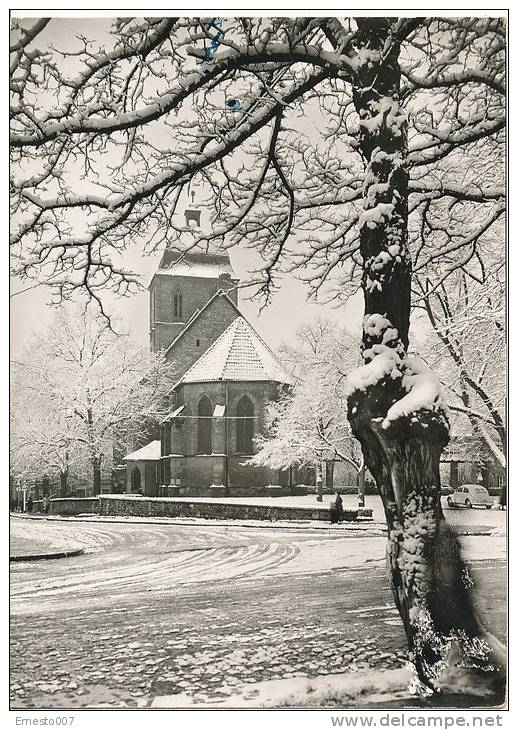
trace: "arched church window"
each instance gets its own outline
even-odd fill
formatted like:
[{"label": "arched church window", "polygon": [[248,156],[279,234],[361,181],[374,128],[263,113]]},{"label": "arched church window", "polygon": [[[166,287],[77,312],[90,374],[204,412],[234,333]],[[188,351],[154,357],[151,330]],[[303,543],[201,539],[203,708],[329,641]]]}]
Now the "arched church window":
[{"label": "arched church window", "polygon": [[210,400],[204,395],[200,400],[198,404],[198,410],[197,433],[198,438],[197,443],[197,454],[212,454],[212,416],[213,408]]},{"label": "arched church window", "polygon": [[183,315],[183,309],[182,294],[178,290],[173,293],[173,317],[176,319],[181,319]]},{"label": "arched church window", "polygon": [[247,454],[253,453],[254,417],[254,406],[250,399],[245,395],[238,402],[236,413],[236,448],[237,452]]}]

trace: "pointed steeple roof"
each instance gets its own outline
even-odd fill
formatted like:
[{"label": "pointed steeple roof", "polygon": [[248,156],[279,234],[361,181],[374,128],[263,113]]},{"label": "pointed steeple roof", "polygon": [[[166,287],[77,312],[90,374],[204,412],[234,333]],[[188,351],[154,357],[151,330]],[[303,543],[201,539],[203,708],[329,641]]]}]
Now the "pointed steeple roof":
[{"label": "pointed steeple roof", "polygon": [[177,384],[224,380],[229,381],[272,381],[282,383],[292,383],[293,379],[282,367],[274,354],[246,320],[241,316],[234,320],[231,324],[182,377]]}]

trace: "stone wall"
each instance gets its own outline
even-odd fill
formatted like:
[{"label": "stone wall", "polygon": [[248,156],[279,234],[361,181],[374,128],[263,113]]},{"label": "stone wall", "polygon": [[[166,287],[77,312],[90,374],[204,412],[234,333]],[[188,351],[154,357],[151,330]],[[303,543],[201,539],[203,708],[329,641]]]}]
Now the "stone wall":
[{"label": "stone wall", "polygon": [[[235,308],[226,296],[218,296],[211,303],[193,322],[185,331],[172,348],[166,351],[166,357],[173,365],[175,369],[175,379],[179,379],[201,356],[212,344],[230,325],[239,315],[239,311]],[[207,298],[203,303],[207,302]]]},{"label": "stone wall", "polygon": [[[157,465],[157,461],[142,460],[136,461],[128,460],[126,473],[127,471],[126,493],[130,494],[135,491],[146,496],[157,496],[157,478],[156,480]],[[140,471],[141,479],[141,483],[140,490],[134,490],[132,481],[135,468]]]},{"label": "stone wall", "polygon": [[[99,513],[100,509],[99,500],[97,497],[80,498],[72,497],[70,498],[54,498],[50,500],[48,514],[68,516],[76,516],[80,514],[93,513]],[[43,512],[41,499],[33,503],[33,512]]]},{"label": "stone wall", "polygon": [[202,495],[208,495],[210,486],[213,482],[213,455],[198,455],[196,456],[185,456],[180,459],[173,460],[179,470],[175,473],[181,475],[181,486],[188,489],[203,490],[198,493]]},{"label": "stone wall", "polygon": [[[50,503],[49,514],[53,515],[74,516],[93,513],[109,516],[169,517],[183,517],[232,520],[289,521],[314,520],[329,522],[330,514],[328,507],[307,506],[294,507],[266,504],[261,505],[245,504],[231,504],[213,499],[209,501],[170,498],[160,497],[150,498],[127,495],[102,495],[98,498],[66,498],[52,499]],[[344,520],[355,521],[359,516],[364,519],[372,519],[372,510],[365,509],[359,511],[355,510],[344,510]],[[33,511],[37,513],[41,511],[41,501],[35,501]]]},{"label": "stone wall", "polygon": [[[221,282],[217,280],[175,277],[160,276],[155,279],[154,291],[155,301],[155,312],[154,333],[152,332],[154,349],[167,349],[171,343],[184,329],[186,324],[195,312],[202,309],[221,286]],[[175,352],[169,358],[179,363],[180,376],[231,323],[239,314],[236,308],[231,305],[226,297],[216,297],[212,303],[197,319],[180,340],[183,346],[174,348]],[[182,290],[183,302],[183,320],[175,322],[171,313],[173,290]],[[229,297],[235,300],[235,294],[229,292]],[[183,360],[190,361],[187,365]]]},{"label": "stone wall", "polygon": [[[270,505],[232,504],[219,502],[215,499],[208,502],[184,499],[164,498],[144,498],[140,497],[104,495],[100,497],[100,515],[138,516],[143,517],[183,517],[230,520],[235,519],[270,521],[285,520],[316,520],[330,522],[330,513],[328,507],[293,507]],[[357,510],[344,510],[344,520],[349,521],[355,521],[358,516]]]}]

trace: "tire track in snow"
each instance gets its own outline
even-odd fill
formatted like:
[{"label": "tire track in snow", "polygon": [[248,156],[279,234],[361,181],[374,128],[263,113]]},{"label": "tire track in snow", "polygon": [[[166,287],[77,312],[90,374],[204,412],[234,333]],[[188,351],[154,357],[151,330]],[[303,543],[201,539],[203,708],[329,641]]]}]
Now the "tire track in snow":
[{"label": "tire track in snow", "polygon": [[109,603],[120,600],[122,594],[146,591],[170,591],[183,584],[215,581],[241,577],[260,570],[264,571],[289,562],[300,553],[300,548],[294,545],[273,543],[220,548],[209,548],[202,551],[176,552],[160,559],[114,571],[112,566],[90,570],[79,574],[42,577],[35,583],[13,584],[11,592],[11,606],[13,614],[38,612],[49,605],[59,609],[60,604],[69,607],[71,601],[79,604],[95,596],[96,600]]},{"label": "tire track in snow", "polygon": [[[14,614],[28,614],[74,606],[78,609],[89,602],[113,606],[125,596],[150,591],[174,591],[185,584],[294,573],[325,572],[346,566],[349,554],[361,552],[359,541],[340,536],[322,535],[307,529],[295,532],[291,530],[221,526],[193,526],[103,523],[66,524],[67,532],[82,542],[88,554],[61,562],[49,561],[36,566],[27,562],[12,570],[11,591],[11,606]],[[61,531],[62,522],[43,523],[45,533]],[[36,521],[24,530],[27,534],[43,525],[41,521]]]}]

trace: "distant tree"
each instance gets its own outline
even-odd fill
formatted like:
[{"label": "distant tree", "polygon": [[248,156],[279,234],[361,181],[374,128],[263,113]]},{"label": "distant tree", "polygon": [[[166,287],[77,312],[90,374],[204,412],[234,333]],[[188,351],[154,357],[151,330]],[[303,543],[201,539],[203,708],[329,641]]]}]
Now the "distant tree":
[{"label": "distant tree", "polygon": [[[256,249],[263,260],[254,278],[266,298],[275,286],[277,273],[289,271],[307,281],[315,296],[333,276],[336,296],[347,296],[361,287],[365,304],[362,337],[363,368],[348,381],[348,418],[383,500],[388,526],[388,561],[393,591],[419,678],[428,689],[502,693],[504,654],[500,645],[481,627],[474,610],[456,539],[447,526],[441,510],[439,460],[450,431],[438,379],[408,354],[412,274],[443,261],[446,277],[482,251],[483,238],[505,216],[505,19],[494,17],[370,17],[153,18],[116,20],[102,45],[80,37],[73,48],[51,46],[53,20],[19,21],[14,29],[11,62],[13,264],[20,277],[38,277],[53,286],[59,297],[71,296],[78,287],[99,300],[110,286],[121,292],[135,287],[138,279],[124,263],[124,251],[140,239],[151,249],[166,240],[181,252],[183,228],[175,222],[176,207],[187,183],[197,175],[210,191],[210,230],[201,232],[191,245],[213,239],[227,246],[238,244]],[[428,237],[429,222],[437,235]]]},{"label": "distant tree", "polygon": [[505,421],[506,386],[506,372],[504,354],[506,350],[504,266],[502,262],[495,262],[493,267],[486,275],[482,283],[462,271],[436,285],[436,279],[429,276],[424,280],[417,278],[421,293],[420,305],[426,312],[433,330],[423,354],[429,364],[439,373],[448,398],[449,408],[469,422],[472,432],[485,444],[495,460],[501,467],[506,468],[507,432]]},{"label": "distant tree", "polygon": [[[88,473],[88,455],[84,447],[73,432],[74,424],[72,419],[63,417],[55,403],[40,401],[32,387],[26,388],[27,381],[32,380],[30,372],[24,373],[26,365],[13,368],[14,373],[11,403],[10,446],[10,460],[11,472],[20,478],[34,482],[39,479],[44,473],[59,474],[60,486],[60,496],[68,496],[70,474],[80,477],[86,477]],[[17,370],[20,376],[16,378]]]},{"label": "distant tree", "polygon": [[350,466],[357,472],[359,481],[364,477],[364,462],[360,447],[344,417],[346,402],[343,389],[346,374],[358,366],[358,353],[351,335],[342,331],[331,321],[320,320],[299,329],[295,344],[281,348],[280,357],[295,376],[294,386],[281,394],[278,400],[271,402],[267,408],[265,431],[255,440],[259,450],[252,460],[255,464],[278,468],[286,468],[294,465],[315,467],[318,480],[321,484],[323,461],[338,460]]},{"label": "distant tree", "polygon": [[[86,460],[93,472],[93,494],[100,494],[102,468],[110,467],[114,447],[137,441],[145,436],[167,410],[167,394],[171,386],[170,367],[161,353],[153,354],[131,341],[128,336],[115,334],[103,316],[86,310],[60,308],[51,328],[35,337],[26,349],[23,364],[18,365],[17,392],[13,398],[14,440],[18,452],[17,463],[23,458],[40,470],[58,465],[64,486],[71,461],[84,468]],[[29,404],[29,418],[22,406]]]}]

